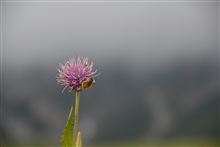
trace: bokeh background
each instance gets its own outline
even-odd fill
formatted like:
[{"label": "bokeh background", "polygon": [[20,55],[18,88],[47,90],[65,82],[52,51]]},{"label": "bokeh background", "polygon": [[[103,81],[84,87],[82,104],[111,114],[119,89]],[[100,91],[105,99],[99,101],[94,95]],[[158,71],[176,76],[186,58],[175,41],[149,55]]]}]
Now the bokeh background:
[{"label": "bokeh background", "polygon": [[57,73],[58,64],[63,62],[70,57],[87,56],[95,63],[95,67],[101,74],[97,79],[96,86],[82,93],[80,104],[80,127],[82,131],[84,146],[152,146],[198,146],[217,147],[219,143],[219,69],[219,1],[201,1],[191,0],[185,1],[123,2],[64,2],[12,1],[8,0],[1,3],[1,40],[2,51],[1,62],[1,105],[0,140],[2,144],[10,146],[60,146],[60,136],[64,127],[71,105],[74,101],[73,93],[61,92],[63,88],[56,83],[55,77]]}]

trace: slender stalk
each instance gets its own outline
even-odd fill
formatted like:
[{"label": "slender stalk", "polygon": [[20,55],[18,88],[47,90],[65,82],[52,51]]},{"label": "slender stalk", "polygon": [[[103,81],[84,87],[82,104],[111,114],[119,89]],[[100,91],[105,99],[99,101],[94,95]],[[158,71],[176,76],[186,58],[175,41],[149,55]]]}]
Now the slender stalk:
[{"label": "slender stalk", "polygon": [[75,107],[75,109],[74,121],[73,136],[73,143],[76,143],[77,133],[78,126],[78,122],[79,108],[80,93],[79,91],[76,91]]}]

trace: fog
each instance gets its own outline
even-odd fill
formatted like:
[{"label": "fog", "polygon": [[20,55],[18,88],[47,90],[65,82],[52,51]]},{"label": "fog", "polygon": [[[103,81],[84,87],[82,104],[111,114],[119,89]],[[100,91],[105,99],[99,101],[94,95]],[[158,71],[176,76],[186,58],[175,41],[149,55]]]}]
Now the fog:
[{"label": "fog", "polygon": [[46,145],[56,146],[60,145],[59,139],[65,124],[70,107],[73,101],[73,94],[66,91],[62,94],[63,87],[58,85],[55,78],[59,64],[71,57],[86,56],[94,62],[94,66],[101,73],[96,80],[97,84],[92,88],[82,93],[80,104],[80,117],[79,121],[83,134],[84,145],[109,144],[117,142],[134,142],[143,145],[147,142],[157,143],[162,140],[191,139],[197,145],[204,141],[210,143],[216,143],[213,139],[218,138],[219,120],[219,91],[219,1],[178,1],[132,2],[128,1],[114,2],[109,1],[103,2],[79,2],[21,1],[2,1],[2,58],[2,85],[1,106],[0,141],[12,144]]}]

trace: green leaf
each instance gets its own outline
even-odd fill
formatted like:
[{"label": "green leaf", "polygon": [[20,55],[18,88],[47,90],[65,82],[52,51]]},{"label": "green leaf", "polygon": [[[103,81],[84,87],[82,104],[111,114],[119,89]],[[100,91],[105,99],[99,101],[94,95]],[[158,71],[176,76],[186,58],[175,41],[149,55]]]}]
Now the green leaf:
[{"label": "green leaf", "polygon": [[73,145],[73,105],[70,110],[70,111],[66,125],[62,134],[61,139],[62,147],[72,147]]}]

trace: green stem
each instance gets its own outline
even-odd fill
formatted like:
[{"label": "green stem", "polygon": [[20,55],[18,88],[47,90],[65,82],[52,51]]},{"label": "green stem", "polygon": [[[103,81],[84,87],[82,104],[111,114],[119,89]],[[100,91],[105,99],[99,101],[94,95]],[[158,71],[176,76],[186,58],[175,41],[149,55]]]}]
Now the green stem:
[{"label": "green stem", "polygon": [[75,107],[75,109],[74,121],[73,136],[73,143],[76,143],[77,132],[78,126],[78,122],[79,108],[80,93],[79,91],[76,91]]}]

